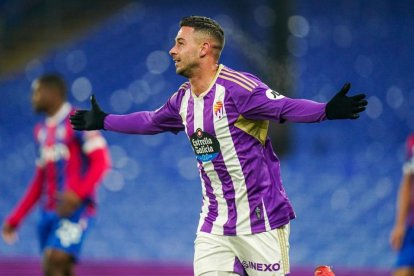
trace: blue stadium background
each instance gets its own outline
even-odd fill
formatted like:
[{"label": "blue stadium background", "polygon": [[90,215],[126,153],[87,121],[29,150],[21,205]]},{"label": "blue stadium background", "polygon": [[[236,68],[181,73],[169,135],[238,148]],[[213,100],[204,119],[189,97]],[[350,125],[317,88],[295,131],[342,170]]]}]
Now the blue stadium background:
[{"label": "blue stadium background", "polygon": [[[290,124],[290,149],[282,158],[282,175],[285,187],[297,213],[297,219],[292,222],[291,243],[291,266],[314,266],[322,263],[342,267],[367,267],[390,268],[395,257],[387,242],[394,218],[396,193],[400,181],[405,139],[414,128],[414,82],[413,78],[414,20],[412,3],[408,0],[392,1],[309,1],[295,1],[288,23],[290,34],[288,42],[291,64],[287,73],[294,79],[292,97],[326,101],[347,81],[352,83],[351,93],[365,92],[368,96],[369,107],[358,121],[332,121],[319,124]],[[32,137],[32,127],[39,117],[33,116],[30,103],[30,88],[32,80],[44,72],[59,71],[68,80],[70,101],[82,108],[89,108],[88,96],[94,93],[105,112],[124,113],[158,108],[184,80],[176,74],[168,53],[176,33],[179,19],[187,14],[201,14],[214,18],[224,25],[227,36],[227,43],[221,62],[233,68],[257,73],[243,47],[243,41],[257,46],[269,44],[268,37],[278,13],[267,5],[267,1],[250,1],[251,13],[242,18],[233,10],[237,2],[213,1],[211,5],[187,1],[174,5],[168,1],[154,2],[138,1],[130,4],[79,39],[60,46],[45,56],[31,60],[20,73],[4,76],[0,82],[0,175],[0,220],[4,218],[21,196],[32,176],[35,152]],[[100,210],[94,228],[85,245],[84,256],[90,259],[112,259],[174,262],[192,264],[193,244],[201,201],[201,192],[193,154],[184,135],[132,136],[103,132],[109,143],[114,165],[99,191]],[[36,210],[20,228],[20,242],[14,247],[0,241],[0,258],[14,256],[39,256],[35,236]]]}]

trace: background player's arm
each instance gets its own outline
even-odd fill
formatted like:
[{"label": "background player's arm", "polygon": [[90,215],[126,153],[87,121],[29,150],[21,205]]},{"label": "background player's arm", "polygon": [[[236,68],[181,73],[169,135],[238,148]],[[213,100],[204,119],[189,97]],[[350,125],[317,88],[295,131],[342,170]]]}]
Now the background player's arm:
[{"label": "background player's arm", "polygon": [[84,132],[82,140],[83,138],[82,150],[85,154],[88,160],[88,169],[82,177],[79,183],[68,183],[68,188],[63,194],[59,195],[59,203],[57,207],[57,214],[62,217],[70,216],[75,210],[79,208],[83,201],[91,195],[102,178],[109,168],[110,166],[110,160],[106,142],[102,136],[97,132]]},{"label": "background player's arm", "polygon": [[41,194],[44,175],[43,168],[37,167],[33,178],[25,194],[10,215],[8,216],[3,225],[2,234],[4,240],[8,243],[13,243],[16,239],[16,231],[21,222],[31,209],[38,200]]},{"label": "background player's arm", "polygon": [[410,206],[411,204],[412,188],[414,177],[413,173],[407,172],[403,174],[398,194],[396,217],[394,227],[391,233],[390,241],[391,245],[394,250],[399,250],[402,244],[405,234],[406,223],[409,212]]}]

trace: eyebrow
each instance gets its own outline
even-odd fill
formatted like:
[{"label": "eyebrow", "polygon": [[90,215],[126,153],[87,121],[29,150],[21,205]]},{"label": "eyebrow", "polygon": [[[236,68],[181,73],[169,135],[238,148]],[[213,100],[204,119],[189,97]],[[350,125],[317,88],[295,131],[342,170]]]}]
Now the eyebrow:
[{"label": "eyebrow", "polygon": [[185,41],[185,39],[180,37],[175,39],[177,42],[181,41]]}]

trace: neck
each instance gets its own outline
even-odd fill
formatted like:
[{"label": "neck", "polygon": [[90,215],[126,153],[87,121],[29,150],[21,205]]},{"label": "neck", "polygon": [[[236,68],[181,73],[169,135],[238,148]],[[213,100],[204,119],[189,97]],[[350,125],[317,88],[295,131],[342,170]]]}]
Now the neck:
[{"label": "neck", "polygon": [[46,109],[46,116],[48,117],[52,117],[57,114],[61,107],[63,106],[64,102],[59,102],[54,105],[50,106],[50,109],[49,107],[47,111]]},{"label": "neck", "polygon": [[193,76],[189,78],[189,81],[191,85],[191,91],[197,96],[198,96],[204,92],[209,88],[211,84],[214,79],[218,69],[218,64],[214,64],[207,66],[198,68],[198,72],[196,72]]}]

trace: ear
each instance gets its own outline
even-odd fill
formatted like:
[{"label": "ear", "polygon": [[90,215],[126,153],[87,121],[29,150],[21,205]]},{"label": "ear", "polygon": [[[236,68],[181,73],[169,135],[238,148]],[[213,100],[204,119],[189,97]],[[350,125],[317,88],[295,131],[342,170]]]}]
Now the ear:
[{"label": "ear", "polygon": [[200,49],[199,56],[202,57],[206,56],[210,50],[211,45],[209,44],[211,43],[205,42],[202,45],[201,43]]}]

